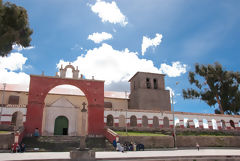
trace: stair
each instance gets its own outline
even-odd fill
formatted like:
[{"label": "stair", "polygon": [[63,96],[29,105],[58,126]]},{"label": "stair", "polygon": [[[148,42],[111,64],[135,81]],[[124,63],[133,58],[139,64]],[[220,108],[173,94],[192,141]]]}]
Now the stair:
[{"label": "stair", "polygon": [[[26,146],[26,150],[29,151],[34,151],[34,148],[39,148],[38,152],[39,151],[43,151],[42,152],[46,151],[51,152],[59,152],[75,150],[77,148],[79,148],[80,144],[80,137],[78,136],[42,136],[40,137],[27,137],[23,138],[23,142]],[[87,148],[92,149],[96,149],[110,151],[115,150],[111,143],[110,143],[103,137],[89,137],[87,138],[86,139],[86,144]]]}]

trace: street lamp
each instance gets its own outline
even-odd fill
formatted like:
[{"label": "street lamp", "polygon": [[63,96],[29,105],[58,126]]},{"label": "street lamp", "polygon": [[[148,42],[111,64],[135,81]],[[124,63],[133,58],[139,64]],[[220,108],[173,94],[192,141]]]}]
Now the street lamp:
[{"label": "street lamp", "polygon": [[[127,115],[128,107],[126,108],[125,121],[125,127],[126,135],[128,135],[127,121]],[[128,96],[127,91],[125,91],[125,97],[127,100]]]},{"label": "street lamp", "polygon": [[126,109],[126,113],[125,122],[126,127],[125,132],[126,130],[126,135],[128,135],[128,129],[127,124],[128,126],[127,121],[127,113],[128,109]]},{"label": "street lamp", "polygon": [[5,92],[4,94],[5,91],[6,83],[3,83],[3,87],[2,98],[2,105],[0,113],[0,122],[1,124],[2,112],[3,107],[4,103],[4,96]]},{"label": "street lamp", "polygon": [[[172,108],[170,109],[172,109],[173,119],[173,131],[174,145],[174,149],[176,146],[176,133],[175,122],[174,109],[174,95],[172,90],[171,95],[171,99],[172,97],[171,101],[172,103],[171,104]],[[176,82],[176,84],[177,86],[179,82]]]}]

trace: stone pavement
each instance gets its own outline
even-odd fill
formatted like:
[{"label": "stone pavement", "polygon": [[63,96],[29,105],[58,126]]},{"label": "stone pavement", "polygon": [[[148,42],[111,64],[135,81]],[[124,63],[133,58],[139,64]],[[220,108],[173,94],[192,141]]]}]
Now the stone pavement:
[{"label": "stone pavement", "polygon": [[68,152],[26,152],[24,153],[0,153],[0,161],[5,161],[22,160],[39,160],[39,159],[43,160],[47,160],[51,159],[52,160],[54,159],[59,160],[66,159],[70,159],[70,153]]},{"label": "stone pavement", "polygon": [[96,154],[96,158],[99,159],[122,159],[126,158],[131,159],[136,158],[140,159],[141,158],[159,158],[178,157],[184,157],[188,156],[197,157],[195,156],[201,157],[208,156],[206,157],[213,156],[236,156],[240,157],[240,149],[201,149],[198,151],[195,149],[190,149],[186,150],[174,150],[154,151],[145,151],[127,152],[123,152],[125,153],[119,152],[97,152]]},{"label": "stone pavement", "polygon": [[[137,159],[144,158],[161,158],[174,157],[172,156],[179,157],[183,157],[190,156],[194,157],[198,156],[202,157],[207,156],[235,156],[240,157],[240,149],[200,149],[200,152],[195,149],[188,149],[186,150],[178,150],[146,151],[124,152],[125,153],[119,152],[96,152],[96,159],[99,160],[117,159],[121,159],[126,160],[127,158],[130,159],[139,158]],[[68,152],[26,152],[24,153],[0,153],[0,161],[23,160],[70,160],[70,153]]]}]

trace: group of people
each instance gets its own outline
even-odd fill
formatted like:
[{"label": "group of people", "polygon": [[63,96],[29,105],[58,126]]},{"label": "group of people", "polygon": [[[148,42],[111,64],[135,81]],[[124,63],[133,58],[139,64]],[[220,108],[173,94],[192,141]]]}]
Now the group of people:
[{"label": "group of people", "polygon": [[138,144],[131,142],[132,143],[126,142],[123,144],[122,144],[118,141],[117,143],[114,139],[113,144],[113,145],[116,149],[116,150],[121,152],[128,151],[137,151],[144,150],[144,145],[142,144]]},{"label": "group of people", "polygon": [[18,144],[19,143],[15,143],[13,144],[12,144],[11,148],[11,152],[14,153],[20,153],[21,151],[21,153],[25,152],[26,148],[24,143]]}]

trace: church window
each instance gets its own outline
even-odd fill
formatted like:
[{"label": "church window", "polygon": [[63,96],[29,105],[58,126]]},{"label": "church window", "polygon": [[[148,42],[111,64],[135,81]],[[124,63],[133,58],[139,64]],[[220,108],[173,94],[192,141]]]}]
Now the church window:
[{"label": "church window", "polygon": [[19,104],[19,96],[16,96],[13,95],[9,96],[8,104]]},{"label": "church window", "polygon": [[157,83],[157,79],[153,79],[154,85],[154,89],[157,89],[158,87]]},{"label": "church window", "polygon": [[150,79],[148,78],[146,78],[146,87],[150,89],[151,87]]}]

